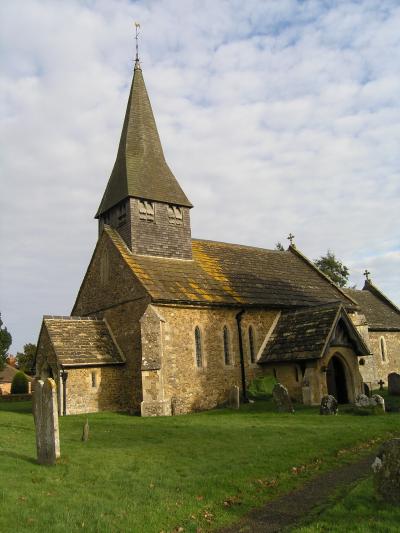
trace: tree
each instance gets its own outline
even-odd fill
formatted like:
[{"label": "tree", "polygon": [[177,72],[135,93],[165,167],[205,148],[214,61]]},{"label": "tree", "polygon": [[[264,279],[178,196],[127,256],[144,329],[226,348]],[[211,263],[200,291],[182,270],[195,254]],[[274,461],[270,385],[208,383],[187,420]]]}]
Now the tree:
[{"label": "tree", "polygon": [[15,375],[12,382],[11,387],[11,394],[27,394],[29,391],[29,384],[27,376],[22,372],[18,371]]},{"label": "tree", "polygon": [[285,251],[285,250],[281,242],[279,241],[278,241],[275,246],[275,250],[281,251]]},{"label": "tree", "polygon": [[12,342],[12,337],[10,333],[8,331],[6,327],[2,328],[3,324],[1,317],[1,312],[0,315],[0,370],[2,370],[5,366],[7,353],[10,346]]},{"label": "tree", "polygon": [[330,250],[328,250],[326,255],[322,256],[318,259],[314,260],[314,264],[326,275],[336,284],[340,287],[344,287],[347,285],[349,276],[349,270],[341,261],[337,259],[334,253]]},{"label": "tree", "polygon": [[19,352],[16,354],[17,364],[18,368],[24,372],[28,374],[33,374],[33,368],[35,360],[36,349],[36,345],[32,343],[28,343],[24,345],[23,352]]}]

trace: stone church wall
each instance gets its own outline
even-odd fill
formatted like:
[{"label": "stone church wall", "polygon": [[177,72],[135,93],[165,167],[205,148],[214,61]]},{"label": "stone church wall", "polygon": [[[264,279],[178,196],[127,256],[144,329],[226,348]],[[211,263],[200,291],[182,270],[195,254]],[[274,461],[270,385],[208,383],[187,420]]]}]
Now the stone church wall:
[{"label": "stone church wall", "polygon": [[67,415],[103,411],[121,411],[127,409],[125,398],[121,393],[121,388],[123,384],[123,374],[124,368],[119,366],[106,366],[102,367],[77,369],[68,369],[68,376],[66,384],[67,395],[66,410]]},{"label": "stone church wall", "polygon": [[[158,306],[157,311],[164,320],[163,329],[162,380],[165,400],[171,401],[173,415],[211,408],[225,403],[233,386],[238,385],[241,391],[241,379],[238,332],[235,316],[240,309],[216,308],[170,307]],[[257,353],[276,315],[276,311],[246,311],[242,319],[242,333],[247,382],[262,374],[263,370],[250,362],[248,328],[250,324],[253,328],[255,349]],[[195,331],[196,326],[200,327],[203,362],[202,368],[198,368],[196,364]],[[232,365],[225,365],[223,331],[225,325],[229,330],[229,346],[232,359]]]},{"label": "stone church wall", "polygon": [[[388,381],[387,377],[389,373],[394,372],[400,373],[400,332],[391,332],[383,331],[379,332],[373,331],[369,331],[370,342],[370,346],[376,366],[376,378],[374,383],[374,387],[378,387],[377,382],[382,379],[385,383],[386,387]],[[381,351],[380,340],[383,337],[386,347],[386,356],[384,361]]]}]

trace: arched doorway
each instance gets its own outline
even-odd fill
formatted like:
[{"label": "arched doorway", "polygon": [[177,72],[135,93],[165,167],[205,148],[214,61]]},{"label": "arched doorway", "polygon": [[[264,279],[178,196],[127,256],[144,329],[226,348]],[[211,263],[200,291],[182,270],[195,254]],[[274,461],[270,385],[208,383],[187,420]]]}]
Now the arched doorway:
[{"label": "arched doorway", "polygon": [[340,404],[344,404],[349,402],[347,382],[346,377],[346,373],[344,365],[342,361],[338,356],[334,355],[330,360],[328,365],[327,372],[327,382],[328,394],[334,396]]}]

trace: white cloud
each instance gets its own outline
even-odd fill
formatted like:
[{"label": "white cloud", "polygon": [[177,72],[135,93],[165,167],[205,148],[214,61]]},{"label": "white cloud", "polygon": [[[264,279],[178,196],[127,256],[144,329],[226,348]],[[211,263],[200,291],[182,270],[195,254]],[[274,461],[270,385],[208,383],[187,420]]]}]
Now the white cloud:
[{"label": "white cloud", "polygon": [[66,2],[25,0],[24,5],[10,0],[0,3],[3,76],[1,81],[2,173],[0,234],[3,258],[0,275],[2,317],[15,338],[14,351],[36,338],[42,314],[69,314],[98,233],[93,218],[115,158],[131,76],[134,47],[132,20],[142,23],[141,52],[144,73],[168,162],[195,207],[192,214],[193,236],[272,247],[292,230],[299,247],[312,259],[331,249],[352,269],[352,282],[362,284],[362,271],[368,267],[376,283],[395,301],[400,304],[398,215],[400,191],[399,167],[400,114],[398,65],[400,61],[400,8],[397,1],[375,1],[324,3],[316,1],[160,1],[131,3],[126,0]]}]

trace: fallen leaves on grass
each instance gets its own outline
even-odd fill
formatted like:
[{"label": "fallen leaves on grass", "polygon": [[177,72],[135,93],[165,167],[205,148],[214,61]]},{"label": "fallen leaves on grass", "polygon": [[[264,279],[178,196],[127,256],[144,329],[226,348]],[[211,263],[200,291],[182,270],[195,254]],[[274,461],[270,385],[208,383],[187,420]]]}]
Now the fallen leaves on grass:
[{"label": "fallen leaves on grass", "polygon": [[241,499],[237,496],[232,496],[227,498],[226,498],[223,503],[224,506],[226,507],[230,507],[236,505],[241,505],[242,503]]}]

